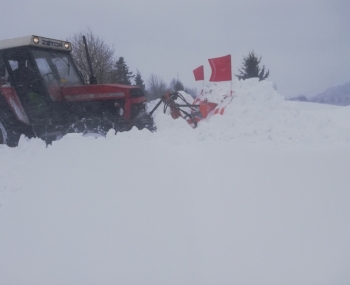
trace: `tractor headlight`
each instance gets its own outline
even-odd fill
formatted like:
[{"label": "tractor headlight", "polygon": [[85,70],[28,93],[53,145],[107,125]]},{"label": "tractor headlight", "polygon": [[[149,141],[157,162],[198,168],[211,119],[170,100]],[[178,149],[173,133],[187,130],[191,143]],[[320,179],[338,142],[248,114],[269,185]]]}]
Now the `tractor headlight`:
[{"label": "tractor headlight", "polygon": [[35,44],[39,44],[39,37],[35,36],[33,37],[33,41]]},{"label": "tractor headlight", "polygon": [[70,43],[69,42],[65,42],[64,47],[67,49],[71,48],[70,47]]}]

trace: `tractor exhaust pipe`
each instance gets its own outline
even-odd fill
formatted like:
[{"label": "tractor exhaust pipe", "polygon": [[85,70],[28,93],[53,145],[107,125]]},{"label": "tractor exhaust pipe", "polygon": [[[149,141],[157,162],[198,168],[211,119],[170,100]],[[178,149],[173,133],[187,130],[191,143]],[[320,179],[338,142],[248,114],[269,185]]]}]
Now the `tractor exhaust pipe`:
[{"label": "tractor exhaust pipe", "polygon": [[83,40],[85,48],[86,55],[89,68],[90,73],[90,77],[89,80],[90,84],[97,84],[97,80],[95,76],[94,75],[94,74],[91,61],[86,40],[85,36],[83,36]]}]

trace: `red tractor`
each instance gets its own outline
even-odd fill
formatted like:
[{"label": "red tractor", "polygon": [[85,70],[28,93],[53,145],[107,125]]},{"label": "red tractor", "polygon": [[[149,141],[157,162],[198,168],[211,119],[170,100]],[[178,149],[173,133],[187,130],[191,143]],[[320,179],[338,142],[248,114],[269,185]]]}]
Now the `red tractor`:
[{"label": "red tractor", "polygon": [[[66,134],[72,132],[87,133],[91,132],[104,135],[112,128],[118,131],[126,131],[135,126],[139,129],[146,128],[151,131],[155,129],[151,115],[147,114],[145,110],[145,96],[142,89],[136,86],[131,86],[115,84],[97,84],[91,68],[90,84],[85,84],[82,77],[71,56],[72,45],[68,42],[36,36],[29,36],[13,39],[0,41],[0,144],[6,144],[10,146],[17,146],[21,133],[30,138],[38,137],[49,143],[60,138]],[[91,66],[87,50],[88,63]]]}]

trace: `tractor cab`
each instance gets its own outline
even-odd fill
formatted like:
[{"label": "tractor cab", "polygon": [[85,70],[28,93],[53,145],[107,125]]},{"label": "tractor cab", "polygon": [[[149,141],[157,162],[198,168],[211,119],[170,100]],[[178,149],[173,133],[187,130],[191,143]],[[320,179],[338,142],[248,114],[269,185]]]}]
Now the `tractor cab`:
[{"label": "tractor cab", "polygon": [[[7,96],[10,102],[16,102],[27,118],[26,123],[31,125],[36,129],[46,127],[50,124],[66,124],[63,117],[67,117],[67,106],[63,103],[64,99],[62,92],[64,87],[85,85],[71,57],[70,53],[72,49],[69,42],[55,40],[34,36],[28,36],[10,40],[0,41],[0,70],[2,70],[2,93],[11,93],[11,96]],[[34,131],[41,133],[40,129]]]},{"label": "tractor cab", "polygon": [[14,87],[21,97],[26,95],[21,93],[40,90],[40,96],[49,97],[54,101],[58,101],[61,99],[59,93],[61,87],[84,85],[84,83],[70,55],[71,49],[71,43],[34,36],[30,36],[12,40],[8,40],[7,47],[4,43],[2,48],[0,43],[0,70],[3,69],[3,79],[4,83]]},{"label": "tractor cab", "polygon": [[29,36],[20,38],[7,40],[0,40],[0,123],[11,117],[12,124],[18,133],[30,133],[30,131],[24,132],[26,126],[33,130],[31,136],[41,137],[48,141],[54,140],[69,132],[97,132],[103,135],[111,128],[121,131],[129,130],[134,126],[140,129],[145,127],[153,131],[153,119],[145,113],[145,97],[142,89],[136,86],[129,86],[117,84],[98,84],[86,85],[71,56],[72,47],[70,42],[35,36]]}]

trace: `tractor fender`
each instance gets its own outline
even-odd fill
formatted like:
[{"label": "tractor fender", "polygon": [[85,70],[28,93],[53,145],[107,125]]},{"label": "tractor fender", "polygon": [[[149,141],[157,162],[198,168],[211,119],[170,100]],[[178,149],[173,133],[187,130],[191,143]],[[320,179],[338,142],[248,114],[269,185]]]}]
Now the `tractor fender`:
[{"label": "tractor fender", "polygon": [[1,120],[0,121],[0,145],[3,144],[7,145],[8,139],[7,132],[5,127]]},{"label": "tractor fender", "polygon": [[26,113],[23,107],[15,90],[14,87],[0,87],[0,97],[4,98],[8,104],[4,104],[4,102],[0,102],[0,105],[1,111],[6,105],[9,106],[14,115],[16,116],[17,120],[27,125],[30,125],[30,123]]}]

